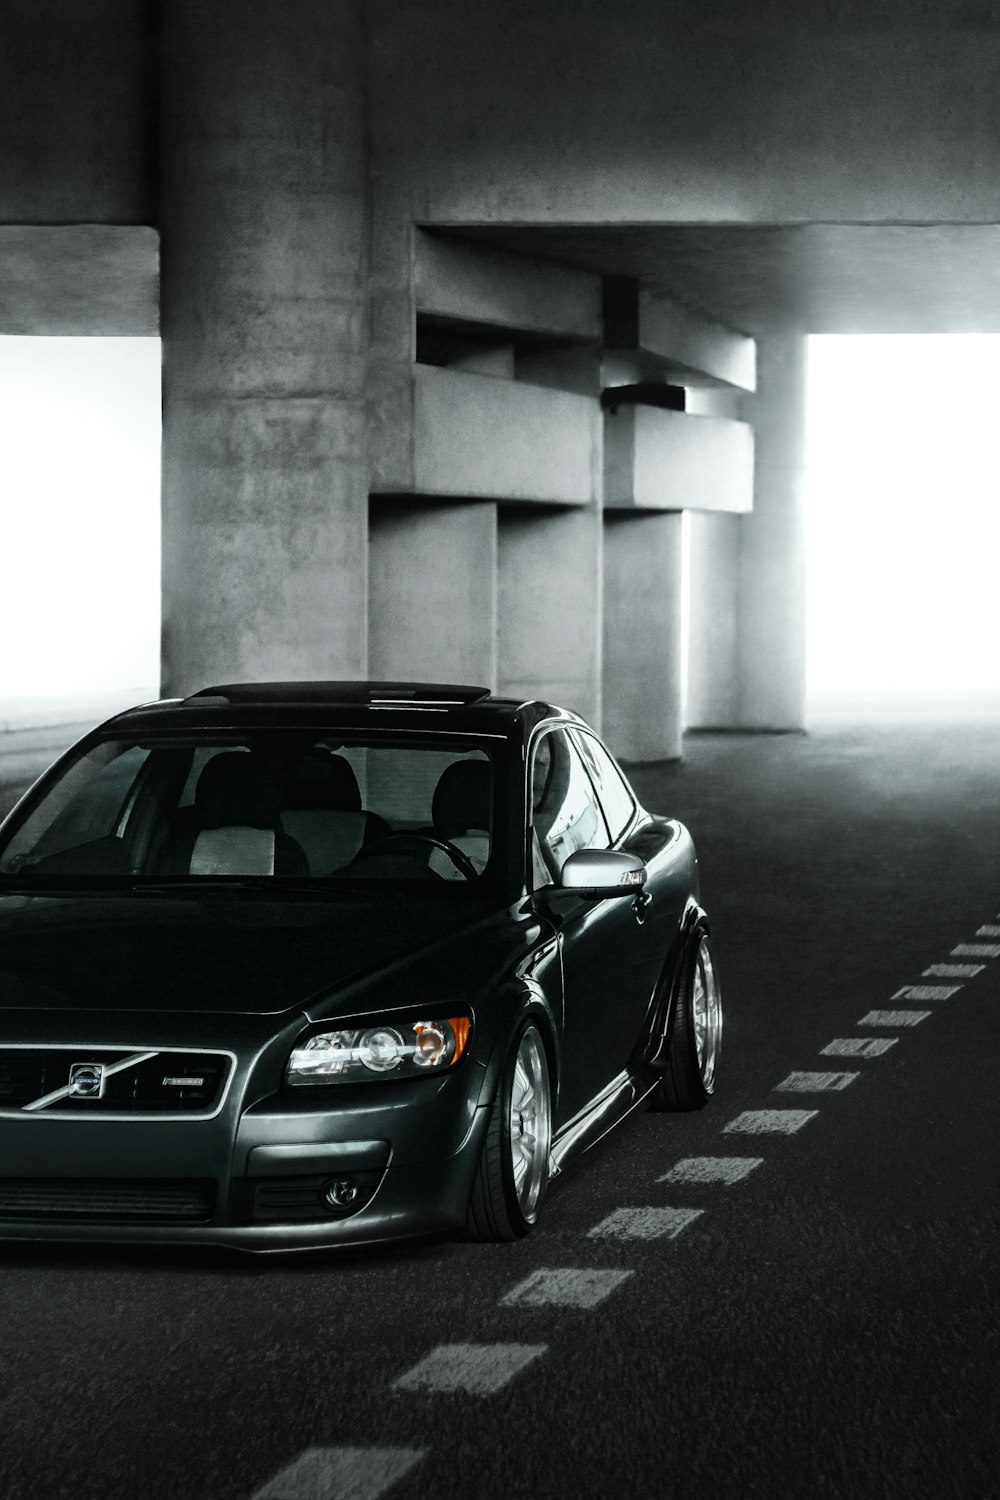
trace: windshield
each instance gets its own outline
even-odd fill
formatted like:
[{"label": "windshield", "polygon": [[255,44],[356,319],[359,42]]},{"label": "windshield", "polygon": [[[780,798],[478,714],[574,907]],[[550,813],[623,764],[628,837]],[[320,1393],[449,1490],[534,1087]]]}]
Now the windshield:
[{"label": "windshield", "polygon": [[425,881],[478,882],[487,870],[493,850],[493,764],[485,750],[459,741],[400,739],[393,743],[286,730],[249,733],[155,735],[142,740],[104,739],[75,760],[0,845],[0,875],[16,876],[19,884],[74,878],[135,884],[221,880]]}]

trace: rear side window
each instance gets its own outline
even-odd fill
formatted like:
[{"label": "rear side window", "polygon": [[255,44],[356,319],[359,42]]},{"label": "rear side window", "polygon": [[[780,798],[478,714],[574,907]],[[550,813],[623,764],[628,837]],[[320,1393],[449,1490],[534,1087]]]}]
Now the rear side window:
[{"label": "rear side window", "polygon": [[617,766],[597,739],[591,735],[583,732],[574,732],[574,738],[580,749],[584,762],[593,781],[608,824],[611,841],[616,842],[622,835],[632,818],[635,808],[634,798]]}]

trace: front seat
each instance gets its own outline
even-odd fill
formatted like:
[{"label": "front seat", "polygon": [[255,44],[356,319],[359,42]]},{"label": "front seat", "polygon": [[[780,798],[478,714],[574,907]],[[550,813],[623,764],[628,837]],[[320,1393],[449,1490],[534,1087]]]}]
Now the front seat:
[{"label": "front seat", "polygon": [[278,876],[293,877],[309,875],[309,866],[301,846],[283,830],[277,805],[265,779],[248,753],[228,750],[213,757],[201,772],[195,793],[193,830],[174,839],[166,848],[161,862],[162,873],[188,873],[192,875]]},{"label": "front seat", "polygon": [[[490,831],[492,820],[492,766],[485,760],[455,761],[445,769],[438,782],[432,801],[432,818],[434,831],[468,856],[479,875],[484,871],[490,852]],[[463,878],[452,861],[441,851],[435,851],[430,860],[431,869],[445,878]]]},{"label": "front seat", "polygon": [[344,756],[323,751],[309,751],[284,774],[282,790],[282,825],[304,850],[313,875],[324,876],[344,868],[365,845],[389,833],[391,827],[381,817],[363,810],[361,795],[356,775],[349,761]]}]

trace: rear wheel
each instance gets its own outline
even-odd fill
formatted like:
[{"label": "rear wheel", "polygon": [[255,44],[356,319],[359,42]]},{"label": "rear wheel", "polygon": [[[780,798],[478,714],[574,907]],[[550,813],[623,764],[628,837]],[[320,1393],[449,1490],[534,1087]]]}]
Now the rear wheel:
[{"label": "rear wheel", "polygon": [[548,1180],[551,1137],[551,1092],[545,1047],[538,1028],[530,1021],[521,1028],[505,1062],[492,1111],[486,1139],[467,1209],[466,1230],[470,1239],[507,1242],[524,1236],[537,1220],[541,1199]]},{"label": "rear wheel", "polygon": [[701,932],[689,946],[684,959],[684,968],[670,1018],[667,1040],[667,1057],[662,1076],[654,1096],[654,1107],[674,1111],[691,1111],[704,1106],[714,1089],[722,1032],[722,1012],[721,993],[706,933]]}]

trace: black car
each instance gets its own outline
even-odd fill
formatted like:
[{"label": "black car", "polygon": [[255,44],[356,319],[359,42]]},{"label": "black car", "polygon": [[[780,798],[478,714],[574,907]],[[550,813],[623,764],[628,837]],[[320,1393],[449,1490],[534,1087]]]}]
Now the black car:
[{"label": "black car", "polygon": [[530,1230],[549,1179],[645,1099],[670,1110],[700,1108],[714,1088],[722,1015],[691,838],[679,822],[644,811],[605,745],[577,716],[546,704],[493,698],[484,688],[418,684],[304,683],[231,684],[124,712],[82,739],[27,793],[0,828],[0,1239],[212,1243],[260,1251],[356,1243],[434,1231],[459,1231],[476,1239],[511,1240]]}]

